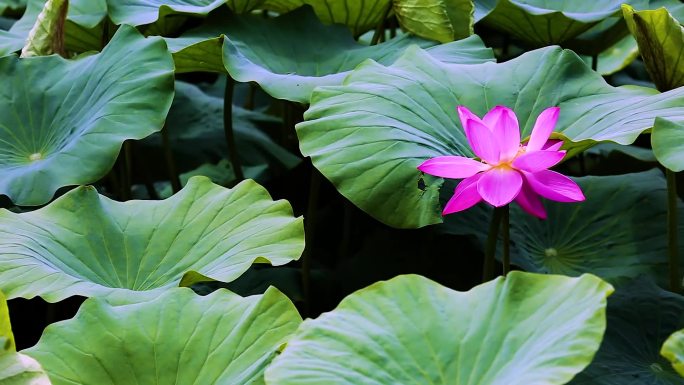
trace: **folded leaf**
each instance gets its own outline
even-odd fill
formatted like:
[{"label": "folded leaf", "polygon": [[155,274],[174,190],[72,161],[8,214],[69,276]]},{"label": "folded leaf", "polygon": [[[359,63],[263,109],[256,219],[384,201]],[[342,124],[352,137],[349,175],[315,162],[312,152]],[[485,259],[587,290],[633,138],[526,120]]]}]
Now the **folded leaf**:
[{"label": "folded leaf", "polygon": [[648,71],[657,88],[662,91],[668,91],[684,85],[684,35],[684,29],[665,7],[655,10],[636,11],[628,5],[622,6],[624,16],[630,31],[637,41],[641,55]]},{"label": "folded leaf", "polygon": [[376,283],[345,298],[335,310],[303,323],[283,352],[266,371],[267,383],[282,385],[304,385],[311,384],[346,385],[424,384],[449,385],[484,384],[495,385],[564,384],[590,363],[600,344],[605,327],[606,297],[613,291],[612,287],[594,276],[587,275],[577,278],[512,272],[507,276],[478,286],[467,292],[453,291],[423,277],[412,275],[398,277],[389,281]]},{"label": "folded leaf", "polygon": [[40,361],[56,385],[182,384],[246,384],[263,385],[263,371],[301,322],[301,318],[291,301],[275,288],[270,288],[262,295],[243,298],[226,290],[219,290],[202,298],[186,288],[176,288],[150,302],[113,306],[100,299],[89,299],[83,304],[74,318],[48,326],[37,345],[23,352]]},{"label": "folded leaf", "polygon": [[39,296],[52,303],[73,295],[88,296],[108,296],[123,300],[148,297],[178,285],[188,286],[196,282],[214,280],[229,282],[237,278],[255,262],[281,265],[300,258],[304,245],[302,218],[293,218],[291,206],[285,201],[272,201],[267,191],[251,180],[243,181],[231,190],[215,185],[207,177],[193,177],[179,193],[163,201],[130,201],[122,203],[101,196],[91,187],[76,188],[42,209],[19,215],[0,209],[0,287],[10,298]]}]

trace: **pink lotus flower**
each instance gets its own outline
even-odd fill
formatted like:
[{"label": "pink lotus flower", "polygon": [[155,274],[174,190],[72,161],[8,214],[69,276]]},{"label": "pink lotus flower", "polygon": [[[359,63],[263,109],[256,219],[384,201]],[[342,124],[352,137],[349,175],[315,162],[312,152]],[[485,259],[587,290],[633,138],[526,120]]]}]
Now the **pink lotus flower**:
[{"label": "pink lotus flower", "polygon": [[559,150],[564,142],[548,139],[558,120],[559,107],[546,108],[537,118],[529,140],[526,144],[521,144],[518,120],[512,110],[503,106],[496,106],[481,119],[463,106],[458,106],[458,113],[471,148],[481,161],[460,156],[442,156],[430,159],[422,163],[418,168],[422,172],[443,178],[464,179],[458,185],[453,196],[442,211],[444,215],[468,209],[482,200],[496,207],[501,207],[515,200],[525,211],[542,219],[546,219],[546,212],[539,196],[559,202],[572,202],[583,201],[585,197],[577,184],[564,175],[548,170],[562,160],[566,152]]}]

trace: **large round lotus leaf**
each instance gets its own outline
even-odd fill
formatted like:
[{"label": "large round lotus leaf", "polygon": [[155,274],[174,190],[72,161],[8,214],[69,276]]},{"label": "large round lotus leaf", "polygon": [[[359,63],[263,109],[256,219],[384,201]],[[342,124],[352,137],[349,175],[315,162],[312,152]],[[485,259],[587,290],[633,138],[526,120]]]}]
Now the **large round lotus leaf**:
[{"label": "large round lotus leaf", "polygon": [[309,5],[314,9],[316,16],[326,24],[341,24],[346,26],[353,31],[354,36],[358,36],[367,31],[375,28],[383,19],[386,15],[388,9],[392,4],[392,0],[280,0],[266,0],[262,7],[281,14],[289,12],[305,5]]},{"label": "large round lotus leaf", "polygon": [[401,276],[386,282],[376,283],[345,298],[335,310],[303,323],[284,351],[266,371],[267,383],[275,385],[303,385],[307,384],[348,385],[426,384],[443,385],[465,385],[484,384],[495,385],[564,384],[589,364],[599,346],[605,327],[606,298],[613,290],[610,285],[591,275],[574,278],[513,272],[506,278],[499,278],[466,292],[454,291],[420,276]]},{"label": "large round lotus leaf", "polygon": [[612,141],[624,144],[631,144],[640,133],[652,126],[655,116],[670,117],[684,115],[684,88],[660,94],[638,89],[612,87],[605,83],[601,76],[590,70],[574,52],[552,47],[536,50],[501,64],[458,65],[440,62],[421,49],[410,47],[393,65],[386,67],[370,61],[362,64],[349,75],[342,86],[317,88],[313,94],[310,108],[305,114],[306,121],[296,125],[302,153],[311,157],[314,164],[350,201],[377,219],[391,226],[409,228],[442,222],[439,194],[441,179],[424,176],[425,188],[418,182],[422,175],[415,168],[426,159],[443,155],[473,156],[456,112],[456,105],[464,105],[481,116],[496,105],[505,105],[514,109],[520,122],[523,138],[529,135],[537,117],[546,107],[559,106],[561,112],[554,136],[566,139],[570,152],[577,152],[597,141]]},{"label": "large round lotus leaf", "polygon": [[669,336],[661,348],[661,355],[671,362],[673,368],[682,376],[684,376],[684,329],[681,329]]},{"label": "large round lotus leaf", "polygon": [[163,41],[157,38],[145,39],[132,28],[123,26],[102,53],[71,61],[54,56],[19,59],[14,56],[0,58],[0,80],[5,86],[0,91],[0,181],[0,193],[8,196],[18,205],[40,205],[49,201],[57,189],[63,186],[89,183],[97,180],[107,173],[115,161],[124,140],[143,138],[161,129],[173,97],[173,61]]},{"label": "large round lotus leaf", "polygon": [[232,189],[217,186],[204,177],[194,177],[177,195],[162,201],[132,201],[121,203],[99,195],[92,187],[80,187],[71,191],[44,208],[23,214],[15,214],[5,210],[0,212],[0,286],[10,298],[40,296],[51,303],[73,295],[89,296],[110,295],[135,297],[136,292],[150,291],[214,279],[227,282],[237,279],[254,261],[281,265],[299,258],[304,246],[302,219],[293,217],[291,206],[285,201],[272,201],[267,191],[251,180],[244,181]]},{"label": "large round lotus leaf", "polygon": [[16,353],[13,334],[12,334],[7,303],[4,294],[0,291],[0,385],[50,385],[50,381],[38,362],[34,359],[23,354]]},{"label": "large round lotus leaf", "polygon": [[[102,32],[98,26],[106,15],[106,5],[105,0],[70,0],[64,31],[66,48],[71,51],[80,52],[101,48]],[[20,19],[7,31],[0,30],[0,56],[22,50],[31,30],[36,22],[47,0],[29,0],[26,10]]]},{"label": "large round lotus leaf", "polygon": [[55,385],[77,385],[168,384],[186,385],[199,384],[264,384],[263,371],[302,321],[292,302],[275,288],[270,288],[262,295],[243,298],[226,290],[219,290],[205,297],[198,296],[187,288],[176,288],[151,301],[114,307],[101,299],[88,299],[73,319],[48,326],[37,345],[23,352],[40,361]]},{"label": "large round lotus leaf", "polygon": [[267,19],[257,15],[236,15],[225,12],[217,12],[203,25],[177,38],[166,39],[173,54],[178,72],[195,71],[210,71],[223,72],[227,70],[234,79],[243,82],[255,81],[267,92],[276,98],[308,103],[313,90],[316,86],[341,84],[345,76],[360,63],[370,58],[384,64],[391,64],[411,45],[418,45],[425,48],[430,47],[427,51],[440,60],[455,63],[474,64],[494,60],[491,49],[486,48],[478,37],[474,37],[442,46],[436,46],[435,42],[404,35],[373,47],[366,46],[355,41],[347,29],[338,25],[323,25],[309,7],[303,7],[282,16]]},{"label": "large round lotus leaf", "polygon": [[510,34],[528,44],[535,46],[542,46],[562,43],[582,33],[601,21],[618,13],[623,0],[580,0],[566,1],[544,0],[499,0],[496,6],[487,16],[482,19],[483,23]]},{"label": "large round lotus leaf", "polygon": [[[668,272],[667,241],[665,227],[667,212],[667,192],[665,180],[660,169],[646,172],[613,176],[590,176],[573,179],[580,185],[586,197],[586,201],[579,203],[564,203],[545,201],[548,216],[548,220],[540,220],[524,212],[516,205],[511,205],[511,262],[527,271],[575,276],[585,273],[591,273],[616,284],[628,277],[649,276],[663,284],[667,283]],[[492,210],[484,205],[479,205],[467,211],[448,216],[443,228],[447,232],[462,234],[475,234],[481,242],[485,242]],[[684,221],[684,205],[680,205],[680,219]],[[684,254],[684,245],[680,245],[680,253]],[[680,233],[684,236],[684,222]]]},{"label": "large round lotus leaf", "polygon": [[623,5],[622,9],[630,31],[634,36],[639,46],[639,50],[650,75],[659,90],[664,91],[684,86],[684,65],[680,64],[684,61],[684,27],[664,8],[653,10],[636,11],[628,5]]},{"label": "large round lotus leaf", "polygon": [[607,321],[608,326],[600,348],[591,364],[569,384],[574,385],[684,385],[684,380],[674,370],[671,365],[659,352],[664,341],[674,332],[684,327],[684,297],[665,291],[645,280],[639,280],[627,286],[620,286],[608,302]]}]

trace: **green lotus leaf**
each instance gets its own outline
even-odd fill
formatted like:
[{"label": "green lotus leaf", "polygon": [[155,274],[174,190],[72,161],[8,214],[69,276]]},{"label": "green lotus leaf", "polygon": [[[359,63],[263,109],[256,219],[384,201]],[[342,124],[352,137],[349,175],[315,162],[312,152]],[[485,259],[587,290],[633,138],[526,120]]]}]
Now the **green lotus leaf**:
[{"label": "green lotus leaf", "polygon": [[354,384],[432,384],[439,385],[484,384],[498,385],[549,384],[564,384],[590,363],[600,343],[605,327],[606,298],[613,290],[610,285],[591,275],[574,278],[512,272],[505,279],[501,277],[465,292],[453,291],[421,276],[409,275],[374,284],[346,297],[335,310],[303,323],[280,356],[276,358],[266,372],[267,383],[283,385],[327,384],[331,385]]},{"label": "green lotus leaf", "polygon": [[25,9],[27,0],[0,0],[0,15],[3,15],[7,13],[17,13]]},{"label": "green lotus leaf", "polygon": [[0,355],[0,385],[48,385],[52,384],[39,362],[29,356],[19,353],[9,353]]},{"label": "green lotus leaf", "polygon": [[465,38],[473,34],[473,20],[474,6],[472,0],[431,0],[427,1],[407,0],[393,0],[393,10],[399,23],[404,30],[425,38],[442,42],[448,42]]},{"label": "green lotus leaf", "polygon": [[474,22],[478,22],[481,20],[494,10],[498,1],[499,0],[474,0]]},{"label": "green lotus leaf", "polygon": [[[105,0],[70,0],[64,34],[64,40],[65,47],[68,51],[78,53],[90,50],[97,50],[101,48],[103,20],[107,13]],[[7,31],[0,30],[0,56],[21,51],[46,2],[45,0],[29,0],[26,10],[22,17]]]},{"label": "green lotus leaf", "polygon": [[[586,196],[586,201],[579,203],[564,203],[544,201],[548,216],[548,220],[540,220],[525,213],[516,205],[511,206],[511,262],[529,272],[558,274],[577,276],[586,273],[594,274],[612,283],[619,283],[633,277],[649,276],[665,285],[668,275],[667,240],[663,225],[666,221],[667,209],[667,192],[665,180],[660,170],[651,170],[645,172],[612,176],[591,176],[574,178]],[[482,204],[467,211],[448,216],[443,230],[458,234],[475,234],[482,243],[486,240],[488,223],[491,217],[491,209]],[[684,205],[680,205],[680,216],[684,221]],[[680,252],[684,254],[684,245],[680,245]]]},{"label": "green lotus leaf", "polygon": [[391,66],[386,67],[370,61],[362,64],[349,75],[342,86],[316,88],[304,121],[296,126],[302,153],[311,157],[314,165],[354,204],[377,219],[391,226],[405,228],[420,227],[442,221],[439,192],[443,180],[427,175],[423,176],[415,169],[423,160],[442,155],[457,155],[473,157],[456,113],[456,105],[465,105],[481,117],[497,104],[514,108],[520,123],[523,138],[530,134],[534,122],[544,108],[559,105],[561,113],[554,136],[564,138],[571,155],[597,142],[608,141],[629,145],[645,130],[651,127],[656,116],[668,118],[684,115],[684,88],[660,94],[641,89],[612,87],[605,83],[600,75],[592,71],[573,52],[554,47],[536,50],[501,64],[457,65],[438,61],[424,51],[414,47],[407,49],[406,53]]},{"label": "green lotus leaf", "polygon": [[[617,16],[607,18],[597,24],[571,41],[565,42],[564,46],[584,55],[598,55],[598,72],[605,76],[621,70],[638,56],[638,45],[630,33],[626,23],[620,12]],[[664,6],[676,17],[684,16],[684,5],[678,0],[630,0],[629,4],[639,10],[653,10]]]},{"label": "green lotus leaf", "polygon": [[[163,41],[157,38],[145,39],[131,27],[121,27],[102,53],[71,61],[54,56],[19,59],[13,56],[0,58],[0,81],[7,86],[0,92],[0,141],[4,144],[0,149],[0,193],[9,196],[17,205],[40,205],[49,201],[57,189],[63,186],[90,183],[104,176],[114,163],[124,140],[143,138],[161,129],[173,96],[173,61]],[[135,115],[129,112],[135,108]]]},{"label": "green lotus leaf", "polygon": [[[616,15],[606,18],[596,24],[584,32],[572,39],[564,42],[563,46],[583,55],[599,55],[618,42],[625,37],[630,35],[625,22],[620,13]],[[636,45],[636,43],[632,37],[631,41]]]},{"label": "green lotus leaf", "polygon": [[487,16],[483,18],[482,22],[492,27],[503,31],[532,46],[542,46],[562,43],[576,37],[604,19],[619,13],[622,0],[607,0],[597,1],[587,0],[565,1],[533,0],[499,0],[495,7]]},{"label": "green lotus leaf", "polygon": [[226,290],[219,290],[204,297],[196,295],[189,288],[175,288],[150,302],[113,306],[101,299],[91,298],[84,303],[74,318],[48,326],[38,343],[24,352],[40,361],[55,385],[188,384],[264,384],[263,371],[302,321],[292,302],[275,288],[269,288],[264,295],[243,298]]},{"label": "green lotus leaf", "polygon": [[308,5],[312,7],[317,17],[326,24],[341,24],[346,26],[357,36],[376,27],[386,16],[388,8],[392,6],[392,0],[365,0],[361,1],[357,0],[266,0],[263,6],[263,8],[282,14],[287,13],[303,6]]},{"label": "green lotus leaf", "polygon": [[206,16],[210,12],[218,8],[227,2],[227,0],[107,0],[109,16],[114,24],[126,24],[136,26],[146,25],[161,21],[166,17],[170,15],[189,15]]},{"label": "green lotus leaf", "polygon": [[485,48],[478,36],[434,48],[436,43],[407,35],[402,36],[372,47],[357,43],[345,27],[323,25],[308,6],[278,17],[266,19],[256,15],[235,15],[227,13],[216,13],[203,25],[175,39],[166,39],[173,54],[178,72],[195,71],[208,71],[223,72],[227,70],[234,79],[243,82],[255,81],[267,92],[276,98],[308,103],[311,93],[316,86],[341,84],[345,76],[360,63],[369,58],[384,64],[392,64],[408,46],[415,44],[428,49],[430,53],[444,61],[463,63],[480,63],[493,60],[492,50]]},{"label": "green lotus leaf", "polygon": [[[614,44],[610,46],[597,55],[597,66],[596,71],[602,75],[605,76],[611,75],[625,68],[639,56],[639,52],[636,43],[631,35],[627,35]],[[583,59],[590,66],[592,58],[584,56]]]},{"label": "green lotus leaf", "polygon": [[26,9],[22,17],[12,25],[12,26],[8,31],[0,30],[0,57],[11,53],[20,51],[23,47],[26,40],[42,9],[45,2],[44,0],[30,0],[27,4]]},{"label": "green lotus leaf", "polygon": [[[204,93],[198,86],[177,80],[175,97],[167,118],[165,129],[176,161],[182,173],[206,163],[216,163],[216,159],[223,159],[229,156],[223,124],[223,98]],[[233,105],[233,126],[238,154],[246,176],[250,175],[250,171],[265,170],[264,177],[271,177],[275,171],[289,170],[298,165],[302,160],[273,141],[260,127],[279,126],[282,120],[257,111],[250,111]],[[140,142],[141,149],[153,158],[164,158],[162,134],[156,133]],[[168,172],[165,168],[155,174],[166,176]],[[163,168],[163,164],[155,165],[151,163],[150,168],[157,166]],[[250,178],[261,180],[252,173]]]},{"label": "green lotus leaf", "polygon": [[670,90],[684,85],[684,67],[680,64],[684,59],[684,27],[664,8],[653,10],[636,11],[628,5],[623,5],[622,9],[630,31],[634,36],[639,46],[639,50],[649,73],[657,88],[662,91]]},{"label": "green lotus leaf", "polygon": [[659,162],[669,169],[678,172],[684,170],[684,135],[684,119],[680,118],[671,120],[660,118],[656,118],[651,135],[651,142],[654,153]]},{"label": "green lotus leaf", "polygon": [[241,13],[248,12],[262,5],[266,0],[137,0],[107,0],[111,20],[116,24],[127,24],[137,26],[146,26],[142,29],[146,35],[158,35],[167,36],[176,33],[189,16],[206,17],[211,12],[225,5],[235,12]]},{"label": "green lotus leaf", "polygon": [[657,160],[652,150],[648,148],[640,147],[633,145],[620,145],[610,142],[604,142],[592,147],[584,152],[584,154],[592,154],[597,156],[608,157],[614,153],[618,153],[641,162],[650,163],[655,163]]},{"label": "green lotus leaf", "polygon": [[591,364],[572,381],[570,385],[601,385],[632,384],[683,385],[684,381],[674,370],[669,362],[659,354],[663,342],[674,332],[684,327],[684,297],[663,290],[647,280],[638,280],[626,286],[619,286],[614,295],[609,298],[607,312],[607,329],[600,348]]},{"label": "green lotus leaf", "polygon": [[302,219],[293,217],[291,206],[285,201],[272,201],[267,191],[253,181],[245,180],[231,190],[218,186],[205,177],[193,177],[179,193],[163,201],[132,201],[121,203],[99,195],[92,187],[78,187],[41,209],[21,214],[0,210],[0,288],[11,298],[40,296],[51,303],[73,295],[90,296],[110,295],[114,298],[132,298],[150,295],[180,284],[184,286],[213,279],[228,282],[237,278],[254,262],[281,265],[300,257],[304,244]]},{"label": "green lotus leaf", "polygon": [[50,385],[50,381],[38,362],[32,358],[20,353],[16,353],[16,349],[12,332],[7,304],[4,294],[0,291],[0,385]]}]

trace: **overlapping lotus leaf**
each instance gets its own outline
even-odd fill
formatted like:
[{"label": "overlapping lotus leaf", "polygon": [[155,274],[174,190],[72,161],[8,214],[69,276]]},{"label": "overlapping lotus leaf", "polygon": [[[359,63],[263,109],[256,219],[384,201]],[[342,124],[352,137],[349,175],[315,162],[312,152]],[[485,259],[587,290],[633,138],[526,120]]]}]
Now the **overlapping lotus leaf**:
[{"label": "overlapping lotus leaf", "polygon": [[0,384],[5,385],[50,385],[51,383],[39,363],[34,359],[21,353],[17,353],[11,328],[7,303],[4,294],[0,291]]},{"label": "overlapping lotus leaf", "polygon": [[201,18],[206,17],[212,12],[216,11],[220,8],[228,8],[235,12],[242,13],[247,13],[262,5],[266,0],[144,0],[106,0],[108,5],[110,18],[116,24],[126,24],[138,26],[147,35],[174,36],[182,31],[182,27],[189,18]]},{"label": "overlapping lotus leaf", "polygon": [[591,364],[568,384],[577,385],[653,384],[664,385],[684,385],[684,379],[678,375],[667,360],[659,354],[663,342],[674,332],[684,328],[684,297],[661,289],[647,280],[638,280],[626,286],[618,286],[615,294],[609,298],[607,313],[607,329],[600,348]]},{"label": "overlapping lotus leaf", "polygon": [[674,369],[682,376],[684,376],[684,329],[681,329],[669,336],[661,348],[661,355],[670,361]]},{"label": "overlapping lotus leaf", "polygon": [[669,169],[677,172],[684,170],[684,116],[676,119],[669,119],[657,118],[653,127],[651,138],[651,144],[655,155],[659,162]]},{"label": "overlapping lotus leaf", "polygon": [[263,371],[301,322],[301,318],[291,301],[276,289],[271,287],[262,295],[243,298],[226,290],[219,290],[202,298],[187,288],[176,288],[149,302],[113,306],[101,299],[91,298],[84,303],[74,318],[48,326],[37,345],[23,352],[40,361],[55,385],[178,384],[264,384]]},{"label": "overlapping lotus leaf", "polygon": [[76,188],[42,209],[18,215],[3,209],[0,213],[0,287],[10,298],[40,296],[51,303],[73,295],[88,296],[110,296],[115,299],[145,297],[175,286],[210,280],[231,281],[237,278],[254,262],[281,265],[299,258],[304,246],[302,219],[293,217],[291,206],[285,201],[272,201],[267,191],[251,180],[245,180],[231,190],[215,185],[207,177],[193,177],[179,193],[165,200],[116,202],[100,195],[91,187]]},{"label": "overlapping lotus leaf", "polygon": [[106,174],[116,160],[122,143],[128,139],[141,139],[161,129],[173,97],[173,61],[163,41],[157,38],[145,39],[131,27],[123,26],[102,53],[71,61],[54,56],[19,59],[14,56],[0,58],[0,81],[5,85],[0,92],[0,159],[0,193],[8,196],[18,205],[39,205],[48,202],[59,187],[94,182]]},{"label": "overlapping lotus leaf", "polygon": [[450,155],[473,157],[456,112],[456,105],[464,105],[481,116],[498,104],[514,109],[519,120],[523,139],[530,134],[534,122],[543,109],[552,106],[560,106],[560,117],[552,137],[563,137],[571,154],[591,146],[594,142],[607,141],[630,145],[642,131],[652,128],[655,117],[671,118],[684,114],[684,88],[658,94],[643,89],[612,87],[588,67],[573,52],[554,47],[536,50],[504,63],[471,65],[448,64],[437,60],[423,50],[412,47],[390,67],[369,61],[356,68],[341,86],[316,88],[304,121],[296,126],[302,153],[311,157],[314,165],[340,192],[357,206],[377,219],[391,226],[405,228],[420,227],[442,221],[438,194],[443,180],[420,174],[416,169],[419,164],[432,157]]},{"label": "overlapping lotus leaf", "polygon": [[308,5],[312,7],[317,17],[327,24],[341,24],[346,26],[353,32],[354,36],[358,36],[365,32],[375,28],[386,15],[388,9],[392,4],[392,0],[366,0],[362,1],[356,0],[266,0],[263,6],[263,8],[282,14],[287,13],[303,6]]},{"label": "overlapping lotus leaf", "polygon": [[[65,27],[65,45],[68,50],[76,52],[82,52],[95,49],[99,50],[101,46],[102,32],[100,25],[107,13],[105,0],[70,0]],[[24,46],[29,34],[45,4],[47,0],[28,0],[26,10],[20,19],[7,31],[0,30],[0,56],[20,51]]]},{"label": "overlapping lotus leaf", "polygon": [[173,15],[189,15],[206,16],[210,12],[225,4],[229,0],[107,0],[109,16],[114,24],[126,24],[136,26],[151,24],[163,20],[166,16]]},{"label": "overlapping lotus leaf", "polygon": [[[609,46],[597,55],[596,71],[603,76],[606,76],[614,74],[624,69],[640,55],[636,43],[631,35],[626,35],[615,43]],[[592,65],[593,58],[590,56],[582,56],[587,65]]]},{"label": "overlapping lotus leaf", "polygon": [[333,385],[435,384],[442,385],[489,384],[493,385],[564,384],[589,364],[599,346],[605,327],[606,297],[613,291],[612,287],[594,276],[587,275],[577,278],[513,272],[507,276],[478,286],[467,292],[453,291],[425,278],[413,275],[397,277],[389,281],[376,283],[345,298],[335,310],[303,323],[283,352],[266,371],[267,383],[282,385],[328,384]]},{"label": "overlapping lotus leaf", "polygon": [[492,27],[511,34],[515,37],[532,46],[542,46],[556,44],[560,44],[573,38],[605,19],[619,13],[622,0],[608,0],[598,1],[588,0],[566,1],[542,0],[500,0],[487,16],[483,18],[482,22]]},{"label": "overlapping lotus leaf", "polygon": [[372,47],[357,43],[345,27],[339,26],[327,26],[321,23],[309,7],[303,7],[284,15],[268,19],[255,15],[237,15],[219,12],[210,17],[207,23],[177,38],[166,39],[173,54],[178,72],[197,71],[227,72],[235,79],[242,82],[256,81],[267,92],[276,98],[308,103],[311,93],[316,86],[341,84],[345,76],[360,63],[370,58],[384,64],[390,64],[400,56],[408,46],[415,45],[427,48],[427,52],[443,61],[455,63],[480,63],[493,60],[492,51],[484,46],[478,36],[436,47],[436,42],[405,35]]},{"label": "overlapping lotus leaf", "polygon": [[475,7],[472,0],[431,0],[427,1],[405,0],[393,0],[392,9],[402,29],[406,31],[431,40],[446,42],[465,38],[473,34],[473,28],[474,20],[473,15]]},{"label": "overlapping lotus leaf", "polygon": [[[612,283],[624,282],[628,278],[647,276],[666,285],[668,266],[666,233],[662,224],[666,222],[667,210],[667,192],[665,180],[660,170],[652,170],[645,172],[612,176],[590,176],[574,178],[586,196],[586,201],[579,203],[544,202],[548,215],[548,220],[539,220],[525,213],[516,205],[511,206],[511,262],[529,272],[558,274],[577,276],[586,273],[594,274]],[[491,208],[480,205],[465,212],[450,215],[443,226],[446,232],[461,234],[475,234],[482,243],[486,240],[488,224],[491,217]],[[680,216],[684,221],[684,206],[680,205]],[[684,245],[680,245],[680,252],[684,254]],[[684,235],[684,223],[680,232]]]}]

